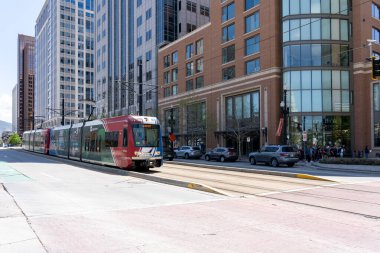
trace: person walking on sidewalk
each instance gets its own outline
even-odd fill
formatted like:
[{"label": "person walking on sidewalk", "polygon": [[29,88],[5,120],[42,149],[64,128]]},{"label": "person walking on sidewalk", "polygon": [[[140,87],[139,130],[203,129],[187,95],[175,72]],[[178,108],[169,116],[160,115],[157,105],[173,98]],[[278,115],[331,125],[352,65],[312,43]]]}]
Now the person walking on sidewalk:
[{"label": "person walking on sidewalk", "polygon": [[369,151],[368,144],[365,148],[364,152],[365,154],[365,158],[368,159],[369,155]]}]

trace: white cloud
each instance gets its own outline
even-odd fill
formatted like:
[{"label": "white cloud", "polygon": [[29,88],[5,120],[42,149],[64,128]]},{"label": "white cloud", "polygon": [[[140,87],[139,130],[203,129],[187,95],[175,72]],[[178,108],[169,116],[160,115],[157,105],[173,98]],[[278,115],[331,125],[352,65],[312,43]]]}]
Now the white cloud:
[{"label": "white cloud", "polygon": [[8,94],[4,93],[0,93],[0,120],[2,120],[11,123],[12,121],[12,96]]}]

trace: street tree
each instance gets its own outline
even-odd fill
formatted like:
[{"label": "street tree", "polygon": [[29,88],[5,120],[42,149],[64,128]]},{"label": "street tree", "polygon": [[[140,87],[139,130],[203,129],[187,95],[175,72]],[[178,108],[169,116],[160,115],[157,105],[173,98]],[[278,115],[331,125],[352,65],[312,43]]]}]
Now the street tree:
[{"label": "street tree", "polygon": [[21,144],[21,140],[20,136],[16,133],[14,133],[14,135],[13,133],[9,139],[9,144],[13,146],[16,146]]}]

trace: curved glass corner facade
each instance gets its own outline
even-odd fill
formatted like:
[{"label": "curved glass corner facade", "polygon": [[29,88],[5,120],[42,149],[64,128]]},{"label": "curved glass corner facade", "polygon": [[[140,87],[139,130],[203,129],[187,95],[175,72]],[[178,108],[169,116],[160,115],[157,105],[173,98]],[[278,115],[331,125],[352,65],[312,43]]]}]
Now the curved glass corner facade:
[{"label": "curved glass corner facade", "polygon": [[307,132],[306,146],[310,147],[327,146],[344,146],[349,150],[351,145],[350,120],[350,76],[349,45],[350,41],[349,26],[349,0],[282,0],[283,56],[283,88],[286,92],[286,99],[289,106],[289,118],[288,131],[290,144],[302,146],[302,132]]}]

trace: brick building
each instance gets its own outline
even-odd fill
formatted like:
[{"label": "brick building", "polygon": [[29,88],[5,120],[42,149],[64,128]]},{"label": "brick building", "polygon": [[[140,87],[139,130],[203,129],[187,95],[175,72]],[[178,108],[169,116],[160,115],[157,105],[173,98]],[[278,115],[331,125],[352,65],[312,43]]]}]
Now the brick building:
[{"label": "brick building", "polygon": [[347,151],[361,151],[367,146],[373,150],[371,157],[380,152],[380,82],[371,80],[370,50],[367,39],[376,41],[372,47],[374,55],[378,56],[380,35],[380,1],[358,3],[347,0],[324,0],[268,1],[250,0],[240,1],[211,1],[210,23],[159,50],[158,61],[160,91],[159,109],[166,136],[170,130],[168,120],[172,110],[174,115],[174,129],[179,145],[194,145],[205,144],[208,149],[217,145],[237,147],[239,138],[242,155],[267,143],[287,143],[300,147],[345,146]]}]

